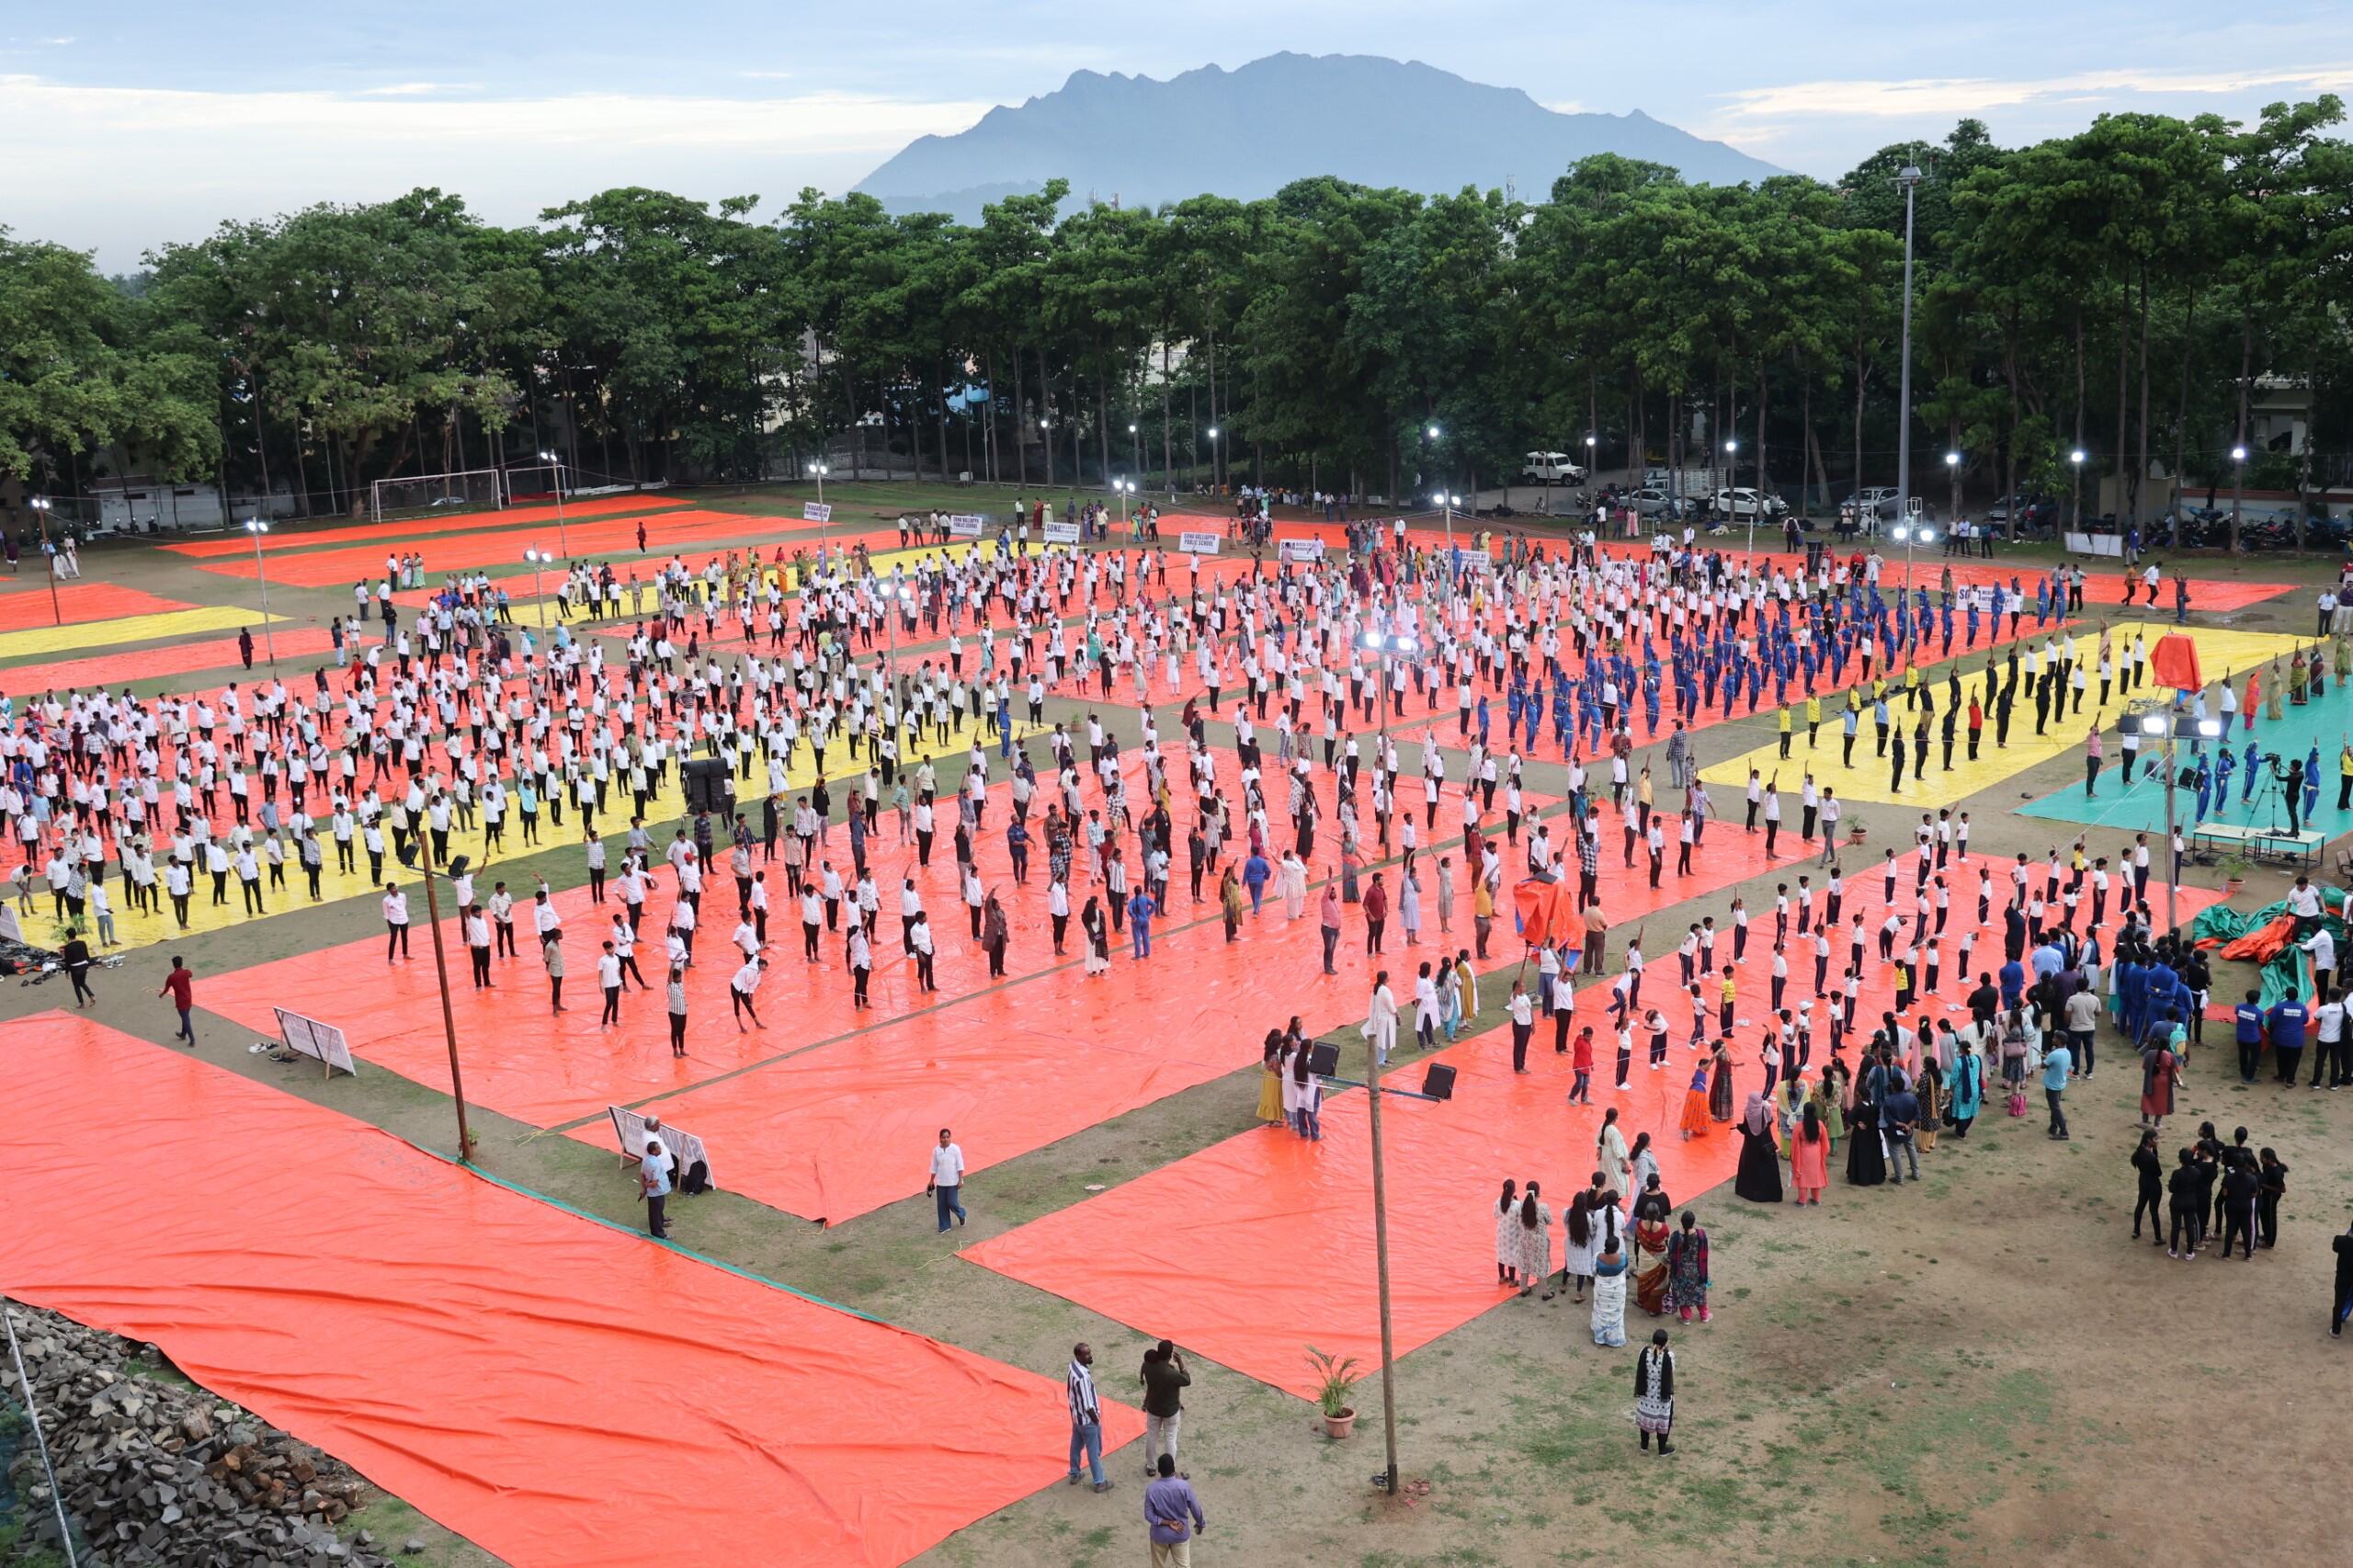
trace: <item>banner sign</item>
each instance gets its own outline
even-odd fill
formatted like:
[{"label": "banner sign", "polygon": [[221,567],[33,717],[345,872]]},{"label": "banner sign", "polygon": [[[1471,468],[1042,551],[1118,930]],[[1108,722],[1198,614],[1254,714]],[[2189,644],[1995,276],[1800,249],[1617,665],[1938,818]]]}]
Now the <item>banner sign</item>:
[{"label": "banner sign", "polygon": [[1074,522],[1047,521],[1043,526],[1043,539],[1047,544],[1077,544],[1080,540],[1080,526]]},{"label": "banner sign", "polygon": [[803,520],[822,524],[830,522],[832,508],[829,504],[810,502],[803,505]]},{"label": "banner sign", "polygon": [[1222,536],[1216,532],[1187,530],[1179,533],[1180,548],[1185,553],[1196,555],[1217,555],[1221,552]]},{"label": "banner sign", "polygon": [[330,1071],[338,1070],[356,1076],[356,1064],[349,1051],[344,1032],[339,1028],[279,1006],[274,1009],[284,1045],[298,1053],[322,1062]]},{"label": "banner sign", "polygon": [[1321,563],[1326,557],[1326,543],[1320,538],[1282,539],[1279,542],[1279,559],[1283,562]]},{"label": "banner sign", "polygon": [[1492,573],[1495,563],[1493,558],[1485,551],[1474,549],[1462,549],[1456,552],[1461,569],[1466,572],[1476,573]]},{"label": "banner sign", "polygon": [[[699,1161],[714,1188],[717,1185],[703,1142],[698,1137],[665,1122],[658,1131],[665,1147],[677,1160],[676,1176],[681,1182]],[[642,1160],[646,1143],[646,1119],[642,1114],[623,1107],[608,1107],[608,1114],[615,1128],[622,1153],[631,1160]]]},{"label": "banner sign", "polygon": [[949,532],[952,537],[970,538],[979,538],[983,534],[986,520],[982,515],[967,514],[950,515],[948,520]]}]

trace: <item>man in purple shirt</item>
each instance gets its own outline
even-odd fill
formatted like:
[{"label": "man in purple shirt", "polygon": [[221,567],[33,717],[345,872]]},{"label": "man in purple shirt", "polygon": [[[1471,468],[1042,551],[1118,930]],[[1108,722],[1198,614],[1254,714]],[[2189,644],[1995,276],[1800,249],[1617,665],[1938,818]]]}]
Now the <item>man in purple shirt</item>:
[{"label": "man in purple shirt", "polygon": [[1143,1510],[1149,1528],[1153,1568],[1190,1568],[1189,1549],[1193,1536],[1206,1529],[1206,1519],[1188,1479],[1176,1475],[1175,1458],[1165,1452],[1158,1459],[1158,1478],[1148,1485],[1143,1495]]}]

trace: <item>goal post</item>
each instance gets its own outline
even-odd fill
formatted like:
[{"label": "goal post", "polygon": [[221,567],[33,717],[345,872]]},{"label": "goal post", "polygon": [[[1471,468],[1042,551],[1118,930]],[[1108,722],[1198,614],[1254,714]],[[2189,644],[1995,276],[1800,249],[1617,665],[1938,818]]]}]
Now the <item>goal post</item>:
[{"label": "goal post", "polygon": [[497,509],[506,506],[506,491],[503,472],[494,468],[383,479],[370,483],[369,517],[375,521],[439,509]]},{"label": "goal post", "polygon": [[564,465],[543,462],[512,464],[504,471],[506,505],[517,505],[527,499],[534,501],[553,499],[560,484],[567,494],[576,488],[577,480],[567,475]]}]

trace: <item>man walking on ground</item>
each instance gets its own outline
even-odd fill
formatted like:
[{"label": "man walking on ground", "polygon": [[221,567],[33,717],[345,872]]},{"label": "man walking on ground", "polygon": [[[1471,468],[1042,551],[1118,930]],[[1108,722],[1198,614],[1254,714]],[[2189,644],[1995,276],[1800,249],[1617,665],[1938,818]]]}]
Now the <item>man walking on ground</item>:
[{"label": "man walking on ground", "polygon": [[647,1204],[649,1234],[657,1239],[667,1239],[665,1203],[670,1189],[668,1155],[660,1140],[649,1132],[640,1162],[641,1193]]},{"label": "man walking on ground", "polygon": [[1188,1479],[1176,1474],[1173,1457],[1165,1453],[1157,1460],[1156,1477],[1145,1489],[1144,1513],[1149,1528],[1153,1568],[1190,1568],[1189,1546],[1193,1536],[1206,1530],[1206,1519]]},{"label": "man walking on ground", "polygon": [[1080,1460],[1084,1454],[1096,1493],[1107,1492],[1114,1486],[1102,1466],[1099,1403],[1091,1373],[1092,1347],[1083,1342],[1075,1344],[1066,1375],[1066,1395],[1071,1422],[1068,1483],[1074,1485],[1080,1481]]},{"label": "man walking on ground", "polygon": [[960,1145],[951,1141],[950,1129],[943,1127],[939,1131],[938,1142],[931,1153],[931,1174],[926,1185],[926,1193],[935,1197],[938,1233],[945,1233],[949,1229],[949,1218],[952,1212],[959,1227],[966,1222],[966,1213],[960,1201],[961,1187],[965,1169],[965,1159]]},{"label": "man walking on ground", "polygon": [[179,1018],[179,1027],[175,1038],[185,1040],[192,1049],[196,1042],[191,1021],[193,972],[186,967],[178,955],[172,958],[172,968],[158,996],[171,996]]},{"label": "man walking on ground", "polygon": [[1165,1339],[1145,1352],[1140,1375],[1144,1390],[1142,1404],[1146,1418],[1143,1451],[1147,1478],[1155,1473],[1155,1457],[1176,1455],[1182,1415],[1181,1391],[1191,1382],[1181,1355],[1170,1341]]},{"label": "man walking on ground", "polygon": [[2068,1048],[2064,1044],[2055,1046],[2045,1055],[2043,1085],[2050,1114],[2050,1122],[2047,1136],[2052,1140],[2067,1141],[2070,1135],[2063,1106],[2063,1096],[2068,1083],[2073,1059]]}]

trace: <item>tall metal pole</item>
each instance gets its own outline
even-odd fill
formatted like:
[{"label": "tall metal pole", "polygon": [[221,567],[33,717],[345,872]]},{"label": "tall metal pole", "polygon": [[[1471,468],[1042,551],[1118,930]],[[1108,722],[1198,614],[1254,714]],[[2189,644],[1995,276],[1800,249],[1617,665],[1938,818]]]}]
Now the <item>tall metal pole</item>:
[{"label": "tall metal pole", "polygon": [[2161,752],[2162,765],[2165,771],[2165,782],[2166,881],[2166,927],[2169,932],[2177,928],[2177,915],[2176,901],[2179,866],[2174,848],[2177,828],[2175,745],[2170,714],[2165,719],[2165,730]]},{"label": "tall metal pole", "polygon": [[559,530],[559,545],[567,562],[571,559],[565,529],[563,512],[563,466],[557,453],[551,450],[542,450],[540,455],[541,460],[552,464],[555,474],[555,494],[556,520]]},{"label": "tall metal pole", "polygon": [[35,513],[39,523],[54,620],[57,625],[63,626],[62,609],[57,585],[56,552],[50,548],[50,536],[47,519],[53,504],[46,495],[30,498],[28,504]]},{"label": "tall metal pole", "polygon": [[1909,477],[1912,402],[1910,342],[1913,290],[1915,193],[1923,173],[1916,165],[1906,164],[1895,178],[1905,193],[1904,256],[1903,277],[1897,499],[1897,519],[1908,521],[1910,502]]},{"label": "tall metal pole", "polygon": [[256,517],[246,523],[247,530],[252,534],[256,558],[257,577],[259,582],[261,608],[268,662],[275,671],[274,639],[271,629],[271,618],[268,606],[266,570],[262,547],[262,537],[269,529],[267,522]]},{"label": "tall metal pole", "polygon": [[446,956],[438,915],[430,822],[415,831],[419,865],[425,885],[435,963],[451,1077],[459,1139],[459,1160],[470,1164],[473,1146],[469,1128]]},{"label": "tall metal pole", "polygon": [[[1390,1259],[1386,1208],[1381,1073],[1379,1042],[1372,1042],[1368,1051],[1367,1080],[1376,1233],[1376,1254],[1381,1350],[1381,1377],[1386,1467],[1382,1478],[1384,1490],[1394,1495],[1400,1486],[1393,1370],[1394,1359]],[[1385,773],[1387,763],[1392,652],[1401,641],[1393,631],[1383,638],[1381,654],[1381,702],[1380,751],[1375,765]]]}]

